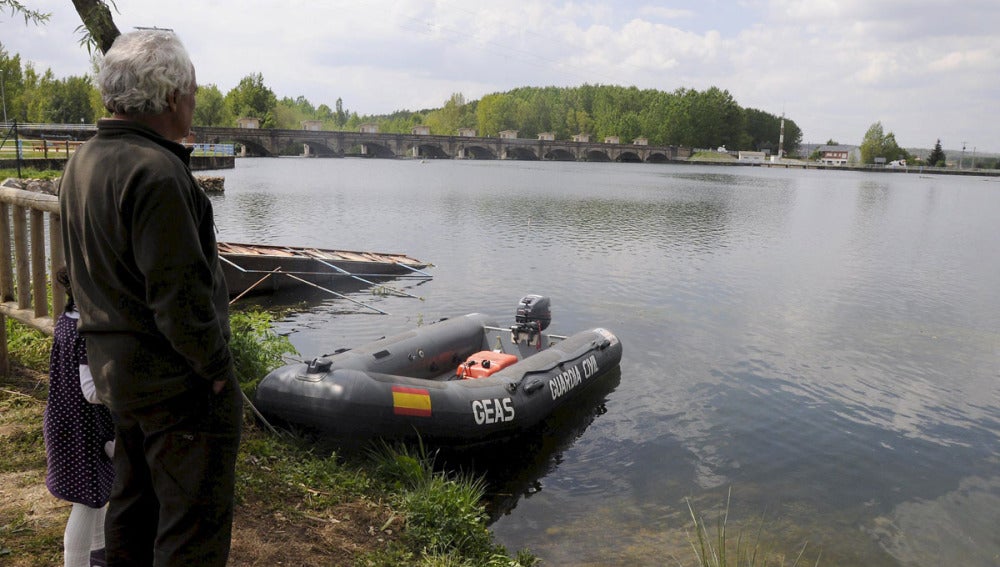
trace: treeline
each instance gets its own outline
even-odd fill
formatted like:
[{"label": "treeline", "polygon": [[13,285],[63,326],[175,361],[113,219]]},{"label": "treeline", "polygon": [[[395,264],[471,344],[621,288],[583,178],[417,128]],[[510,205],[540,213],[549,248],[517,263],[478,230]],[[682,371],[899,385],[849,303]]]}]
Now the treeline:
[{"label": "treeline", "polygon": [[[540,88],[529,87],[483,96],[474,109],[476,127],[482,135],[493,136],[504,130],[518,130],[521,137],[535,137],[538,133],[551,132],[559,139],[567,139],[578,133],[585,133],[600,141],[609,136],[617,136],[625,143],[639,137],[646,137],[651,145],[677,145],[698,148],[713,148],[724,146],[731,150],[770,150],[776,154],[779,139],[781,118],[760,110],[740,107],[729,92],[712,87],[704,91],[680,88],[672,92],[607,85],[584,85],[579,87],[565,88],[550,87]],[[784,152],[793,153],[802,141],[802,132],[792,120],[785,119]]]},{"label": "treeline", "polygon": [[[432,134],[455,135],[460,128],[472,128],[481,136],[497,136],[503,130],[516,130],[521,138],[534,138],[541,133],[553,133],[556,139],[568,139],[577,134],[589,134],[595,141],[616,135],[625,143],[644,136],[653,145],[676,145],[699,148],[725,147],[732,150],[767,150],[777,153],[781,124],[781,117],[757,109],[740,107],[729,92],[713,87],[703,91],[680,89],[672,92],[607,85],[585,85],[577,87],[525,87],[484,96],[481,100],[467,102],[462,94],[456,92],[441,108],[416,111],[399,111],[386,115],[362,115],[344,110],[338,97],[335,110],[322,104],[315,108],[305,97],[277,99],[258,73],[243,79],[237,87],[225,95],[212,85],[200,89],[195,123],[210,126],[233,126],[238,116],[258,117],[265,128],[300,128],[304,120],[320,121],[326,130],[355,130],[363,123],[376,123],[382,133],[408,133],[417,125],[429,126]],[[793,120],[785,119],[784,153],[794,155],[802,140],[802,132]]]},{"label": "treeline", "polygon": [[[400,111],[386,115],[360,115],[345,109],[339,97],[332,108],[325,104],[315,106],[303,96],[278,98],[260,73],[251,73],[225,94],[214,83],[198,87],[194,126],[236,126],[238,117],[258,118],[262,128],[301,129],[304,121],[318,121],[324,130],[356,130],[362,123],[377,123],[381,132],[409,133],[415,125],[429,126],[432,134],[456,135],[459,128],[474,128],[479,136],[496,136],[503,130],[516,130],[520,138],[534,138],[541,133],[553,133],[556,139],[568,139],[577,134],[589,134],[594,141],[617,135],[625,144],[643,136],[652,145],[677,145],[696,148],[726,147],[731,150],[767,150],[777,154],[781,117],[755,108],[742,108],[728,91],[713,87],[703,91],[681,88],[671,92],[609,85],[584,85],[577,87],[524,87],[501,93],[489,94],[476,101],[466,101],[462,94],[454,94],[440,108],[415,111]],[[22,64],[19,56],[8,57],[0,44],[0,68],[5,78],[5,101],[8,119],[26,122],[91,123],[106,114],[90,75],[56,79],[50,70],[39,76],[30,63]],[[802,140],[802,132],[792,119],[784,119],[784,153],[794,156]]]},{"label": "treeline", "polygon": [[[781,125],[781,117],[757,109],[740,107],[728,92],[714,87],[701,91],[681,89],[672,92],[607,85],[584,85],[577,87],[525,87],[484,96],[481,100],[467,102],[461,93],[453,94],[441,108],[416,111],[400,111],[386,115],[360,115],[341,110],[339,98],[336,113],[322,105],[314,110],[304,99],[277,101],[270,114],[266,112],[256,115],[274,117],[264,121],[265,127],[300,127],[296,120],[320,120],[326,129],[357,129],[362,123],[376,123],[382,133],[408,133],[417,125],[429,126],[432,134],[455,135],[460,128],[474,128],[479,136],[497,136],[503,130],[516,130],[520,138],[534,138],[541,133],[553,133],[556,139],[568,139],[577,134],[589,134],[594,141],[617,135],[625,143],[644,136],[653,145],[676,145],[699,148],[715,148],[722,146],[732,150],[768,150],[777,154]],[[785,119],[784,153],[794,155],[802,140],[802,132],[792,119]]]},{"label": "treeline", "polygon": [[56,78],[51,69],[40,74],[29,61],[22,63],[20,55],[9,56],[0,43],[0,76],[3,82],[3,116],[9,121],[44,123],[93,123],[95,119],[106,114],[90,75]]}]

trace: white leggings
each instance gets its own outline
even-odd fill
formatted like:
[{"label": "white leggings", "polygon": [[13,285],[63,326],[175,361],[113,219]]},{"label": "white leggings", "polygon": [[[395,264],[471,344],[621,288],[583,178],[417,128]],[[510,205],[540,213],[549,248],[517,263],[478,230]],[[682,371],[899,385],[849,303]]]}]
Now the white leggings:
[{"label": "white leggings", "polygon": [[90,551],[104,548],[104,521],[107,507],[92,508],[83,504],[73,503],[64,535],[64,561],[65,567],[90,567]]}]

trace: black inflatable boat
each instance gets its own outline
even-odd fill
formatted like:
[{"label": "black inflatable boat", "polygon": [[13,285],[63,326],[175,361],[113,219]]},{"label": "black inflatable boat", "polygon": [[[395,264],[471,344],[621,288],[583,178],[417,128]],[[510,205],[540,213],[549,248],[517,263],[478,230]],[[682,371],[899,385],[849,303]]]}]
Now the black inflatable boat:
[{"label": "black inflatable boat", "polygon": [[594,328],[564,337],[545,332],[551,319],[549,298],[530,294],[519,302],[513,327],[500,327],[488,316],[476,313],[445,320],[345,351],[277,369],[261,380],[256,395],[256,406],[266,416],[344,437],[421,438],[446,442],[479,443],[512,436],[540,422],[555,409],[570,402],[591,384],[619,365],[623,347],[615,335],[604,328]]}]

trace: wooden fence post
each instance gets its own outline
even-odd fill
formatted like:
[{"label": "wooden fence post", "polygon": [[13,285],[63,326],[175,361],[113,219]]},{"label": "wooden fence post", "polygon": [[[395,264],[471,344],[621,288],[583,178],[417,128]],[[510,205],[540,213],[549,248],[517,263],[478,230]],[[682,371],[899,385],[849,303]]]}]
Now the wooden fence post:
[{"label": "wooden fence post", "polygon": [[[64,290],[58,284],[48,285],[54,273],[64,262],[58,211],[58,200],[57,196],[3,186],[0,190],[0,375],[8,376],[10,369],[5,320],[10,317],[26,325],[49,335],[53,334],[56,315],[61,313],[65,304]],[[46,213],[48,215],[49,231],[45,231]],[[53,307],[49,309],[50,299]]]}]

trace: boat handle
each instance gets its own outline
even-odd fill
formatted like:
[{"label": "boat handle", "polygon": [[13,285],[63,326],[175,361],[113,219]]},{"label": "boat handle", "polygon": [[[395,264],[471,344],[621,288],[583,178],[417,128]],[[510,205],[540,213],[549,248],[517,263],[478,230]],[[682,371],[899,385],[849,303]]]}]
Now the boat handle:
[{"label": "boat handle", "polygon": [[532,394],[540,389],[544,386],[544,382],[540,380],[534,379],[526,385],[523,389],[526,394]]}]

